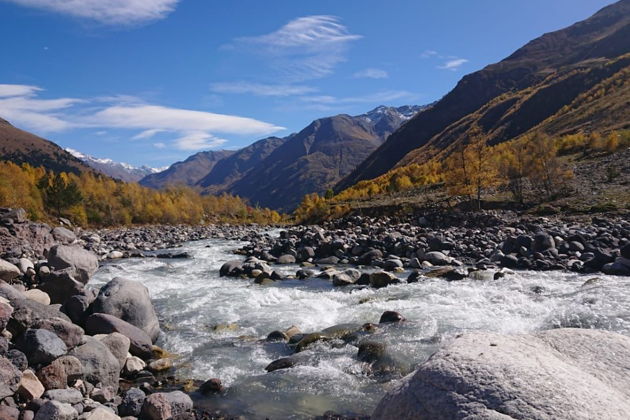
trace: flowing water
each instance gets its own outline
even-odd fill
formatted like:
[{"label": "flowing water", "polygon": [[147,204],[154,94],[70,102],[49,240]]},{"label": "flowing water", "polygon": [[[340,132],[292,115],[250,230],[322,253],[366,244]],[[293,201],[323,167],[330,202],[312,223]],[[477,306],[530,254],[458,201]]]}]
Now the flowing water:
[{"label": "flowing water", "polygon": [[[459,333],[472,330],[487,330],[505,333],[524,333],[558,327],[602,328],[630,335],[630,278],[573,274],[560,272],[518,272],[494,281],[469,280],[453,282],[436,279],[378,289],[354,287],[336,289],[327,281],[317,279],[280,281],[268,286],[259,286],[248,280],[219,277],[218,270],[225,261],[239,259],[230,252],[241,246],[241,241],[207,240],[185,244],[182,250],[188,251],[194,258],[181,260],[139,259],[121,260],[104,265],[91,282],[97,286],[119,276],[142,282],[147,286],[154,300],[163,330],[158,344],[171,352],[180,354],[178,376],[203,380],[216,377],[229,387],[226,395],[205,400],[206,405],[251,418],[296,419],[320,415],[329,410],[341,413],[370,414],[382,395],[396,383],[371,375],[357,358],[357,347],[341,342],[315,344],[299,355],[304,358],[299,366],[266,374],[265,368],[271,361],[292,354],[284,344],[260,342],[269,332],[295,325],[305,332],[318,331],[337,324],[376,322],[385,310],[394,310],[404,314],[408,322],[381,328],[374,334],[375,339],[387,343],[389,350],[402,365],[410,368],[424,361],[440,346]],[[298,266],[283,266],[278,270],[286,274],[294,274]],[[599,281],[584,286],[585,280],[599,276]],[[225,328],[213,328],[221,324],[235,324]]]}]

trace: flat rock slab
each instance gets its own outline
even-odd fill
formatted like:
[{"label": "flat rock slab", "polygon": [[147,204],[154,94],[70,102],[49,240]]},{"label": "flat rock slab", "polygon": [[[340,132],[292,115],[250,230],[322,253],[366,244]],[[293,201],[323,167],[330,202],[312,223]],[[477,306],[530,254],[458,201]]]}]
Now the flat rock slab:
[{"label": "flat rock slab", "polygon": [[401,386],[384,397],[373,413],[372,420],[397,419],[450,419],[496,419],[585,420],[630,418],[630,337],[599,330],[573,329],[557,329],[529,335],[505,335],[483,332],[464,334],[436,353],[413,374],[406,378]]}]

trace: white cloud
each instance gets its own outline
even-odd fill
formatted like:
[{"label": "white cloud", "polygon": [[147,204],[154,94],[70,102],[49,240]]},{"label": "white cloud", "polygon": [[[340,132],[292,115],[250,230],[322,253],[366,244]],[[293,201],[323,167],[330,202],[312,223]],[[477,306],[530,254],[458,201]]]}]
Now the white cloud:
[{"label": "white cloud", "polygon": [[433,50],[426,50],[421,54],[421,58],[429,58],[439,56],[439,54],[437,51]]},{"label": "white cloud", "polygon": [[161,142],[156,142],[158,143],[153,143],[153,146],[159,149],[163,149],[167,147],[167,145],[165,143]]},{"label": "white cloud", "polygon": [[359,35],[351,34],[336,16],[317,15],[297,18],[272,33],[255,37],[244,37],[235,40],[235,44],[230,45],[229,49],[236,49],[240,47],[248,47],[254,52],[262,55],[276,70],[281,71],[285,78],[292,81],[305,80],[324,77],[332,73],[336,65],[345,60],[345,51],[350,43],[363,37]]},{"label": "white cloud", "polygon": [[274,96],[279,97],[308,94],[307,93],[315,92],[317,89],[313,87],[300,85],[274,84],[267,84],[253,83],[238,81],[240,82],[225,82],[215,83],[211,85],[211,90],[215,92],[222,93],[247,94],[253,94],[259,96]]},{"label": "white cloud", "polygon": [[3,93],[19,96],[0,97],[0,116],[20,127],[46,133],[78,128],[141,130],[132,139],[140,140],[152,138],[159,133],[168,132],[178,136],[174,143],[175,147],[185,150],[191,150],[195,147],[201,148],[214,147],[225,140],[215,137],[216,133],[232,135],[267,135],[284,129],[269,123],[250,118],[141,103],[138,98],[126,96],[98,97],[88,100],[72,98],[41,99],[36,96],[42,89],[38,87],[25,88],[21,85],[0,85]]},{"label": "white cloud", "polygon": [[205,132],[197,132],[193,131],[185,134],[181,137],[175,140],[175,146],[180,150],[184,150],[191,151],[215,148],[227,142],[227,140],[217,137]]},{"label": "white cloud", "polygon": [[437,67],[440,69],[444,69],[454,71],[458,70],[461,66],[469,61],[469,60],[462,58],[452,58],[444,63],[443,65]]},{"label": "white cloud", "polygon": [[399,91],[391,90],[389,91],[384,91],[366,95],[339,98],[334,96],[325,95],[317,96],[308,96],[300,98],[303,102],[315,104],[326,104],[331,105],[361,103],[372,103],[385,104],[397,100],[413,98],[415,95],[407,91]]},{"label": "white cloud", "polygon": [[174,10],[179,0],[1,0],[23,6],[46,10],[81,18],[90,19],[101,23],[115,25],[120,24],[124,25],[135,24],[156,20],[163,19]]},{"label": "white cloud", "polygon": [[368,68],[355,73],[354,72],[353,78],[360,78],[381,79],[389,78],[389,74],[385,70],[374,68]]}]

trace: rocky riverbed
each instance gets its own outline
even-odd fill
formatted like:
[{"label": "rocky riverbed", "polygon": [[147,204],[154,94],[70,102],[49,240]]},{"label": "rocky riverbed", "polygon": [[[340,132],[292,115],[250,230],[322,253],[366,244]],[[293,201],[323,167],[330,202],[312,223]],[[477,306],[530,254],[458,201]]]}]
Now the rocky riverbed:
[{"label": "rocky riverbed", "polygon": [[[550,418],[622,418],[630,414],[625,403],[606,405],[605,401],[626,401],[630,396],[622,379],[630,352],[630,278],[625,276],[630,224],[624,219],[604,218],[591,220],[531,219],[514,222],[506,214],[483,214],[459,220],[428,216],[407,220],[352,218],[321,226],[263,230],[256,226],[158,227],[88,231],[29,223],[21,212],[5,210],[0,211],[0,277],[0,377],[0,419],[81,419],[295,418],[352,418],[383,418],[460,418],[496,412]],[[580,393],[581,404],[562,396],[573,391]],[[573,377],[585,386],[571,391]],[[445,387],[430,388],[436,377]],[[432,404],[419,402],[413,395],[420,395]],[[550,367],[558,365],[564,377]]]}]

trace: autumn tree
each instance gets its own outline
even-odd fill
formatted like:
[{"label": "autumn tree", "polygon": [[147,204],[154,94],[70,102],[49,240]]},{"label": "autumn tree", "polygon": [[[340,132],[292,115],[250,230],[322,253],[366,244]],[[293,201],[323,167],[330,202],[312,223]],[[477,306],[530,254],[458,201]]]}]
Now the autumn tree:
[{"label": "autumn tree", "polygon": [[38,184],[43,196],[45,204],[56,212],[57,217],[62,217],[62,211],[71,207],[81,202],[83,198],[78,186],[74,181],[68,179],[64,173],[59,174],[48,174],[41,178]]},{"label": "autumn tree", "polygon": [[558,156],[558,148],[556,142],[551,139],[548,135],[541,133],[536,133],[526,139],[524,146],[527,150],[530,160],[527,169],[527,175],[532,184],[536,187],[548,197],[554,196],[565,183],[567,179],[572,178],[572,172],[564,167]]}]

